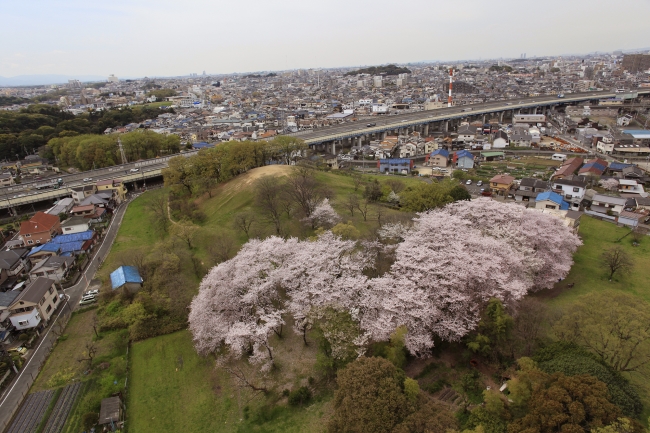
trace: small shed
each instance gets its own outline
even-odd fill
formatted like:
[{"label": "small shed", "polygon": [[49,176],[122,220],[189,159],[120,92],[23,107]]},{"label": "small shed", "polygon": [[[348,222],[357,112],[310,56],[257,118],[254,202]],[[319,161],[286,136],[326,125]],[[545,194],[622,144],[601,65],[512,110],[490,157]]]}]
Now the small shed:
[{"label": "small shed", "polygon": [[101,401],[101,405],[99,418],[98,425],[115,425],[123,421],[123,408],[122,403],[119,396],[114,397],[106,398]]},{"label": "small shed", "polygon": [[110,274],[112,289],[117,290],[123,287],[126,290],[133,293],[137,292],[142,286],[143,280],[136,267],[130,266],[121,266]]}]

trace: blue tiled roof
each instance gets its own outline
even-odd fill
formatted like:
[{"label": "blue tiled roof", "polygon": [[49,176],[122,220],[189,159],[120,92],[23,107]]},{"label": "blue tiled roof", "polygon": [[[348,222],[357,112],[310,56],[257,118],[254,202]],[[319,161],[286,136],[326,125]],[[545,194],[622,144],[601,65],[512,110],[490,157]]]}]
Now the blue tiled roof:
[{"label": "blue tiled roof", "polygon": [[563,200],[562,196],[554,192],[550,191],[546,191],[541,193],[537,195],[536,201],[543,201],[548,200],[553,202],[559,205],[561,210],[568,210],[568,203]]},{"label": "blue tiled roof", "polygon": [[79,241],[83,242],[93,238],[95,231],[89,230],[83,232],[71,234],[66,234],[60,235],[51,240],[50,243],[57,244],[63,244],[71,242],[79,242]]},{"label": "blue tiled roof", "polygon": [[611,162],[609,166],[610,170],[616,170],[614,171],[622,170],[627,167],[629,167],[633,165],[634,164],[627,164],[616,162]]},{"label": "blue tiled roof", "polygon": [[459,150],[461,151],[457,151],[456,154],[457,158],[467,157],[473,160],[474,159],[474,155],[470,152],[466,150]]},{"label": "blue tiled roof", "polygon": [[113,290],[117,289],[121,287],[127,283],[134,283],[141,284],[143,281],[136,267],[130,266],[121,266],[110,274],[111,282]]},{"label": "blue tiled roof", "polygon": [[82,250],[83,245],[85,241],[70,241],[72,242],[67,242],[59,244],[58,245],[62,254],[69,253],[81,252]]},{"label": "blue tiled roof", "polygon": [[580,171],[588,170],[592,168],[594,168],[602,172],[606,169],[606,167],[596,162],[591,162],[584,164]]},{"label": "blue tiled roof", "polygon": [[60,244],[55,244],[51,242],[47,243],[39,246],[32,249],[28,255],[29,256],[30,256],[37,253],[41,251],[58,253],[60,249]]},{"label": "blue tiled roof", "polygon": [[445,149],[438,149],[436,150],[429,155],[432,157],[438,155],[440,155],[446,158],[449,158],[449,152]]}]

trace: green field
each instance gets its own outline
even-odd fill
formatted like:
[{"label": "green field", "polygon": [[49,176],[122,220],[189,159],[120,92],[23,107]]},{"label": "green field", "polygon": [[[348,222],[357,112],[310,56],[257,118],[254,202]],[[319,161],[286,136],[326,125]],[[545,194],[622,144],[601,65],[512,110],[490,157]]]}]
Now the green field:
[{"label": "green field", "polygon": [[[564,308],[575,302],[578,297],[606,289],[613,289],[630,293],[645,301],[650,303],[650,278],[646,271],[650,268],[650,237],[645,237],[638,246],[632,246],[632,237],[628,236],[619,241],[617,241],[630,232],[628,228],[619,227],[612,223],[602,221],[583,215],[581,222],[579,234],[584,243],[574,256],[574,264],[567,278],[556,286],[553,290],[536,294],[540,298],[546,299],[551,307]],[[620,246],[630,254],[634,261],[634,268],[627,274],[615,275],[612,281],[608,280],[608,269],[601,263],[601,256],[604,250],[616,246]],[[647,419],[650,414],[650,383],[647,379],[650,375],[650,366],[646,365],[640,373],[625,374],[632,383],[638,387],[644,404],[645,411],[641,419]],[[576,284],[573,288],[569,289],[566,284]]]},{"label": "green field", "polygon": [[[327,400],[318,400],[302,408],[290,408],[278,400],[280,396],[273,391],[266,396],[260,393],[255,394],[244,388],[237,387],[223,370],[216,369],[214,357],[199,357],[193,347],[189,331],[180,331],[175,333],[150,339],[133,344],[130,355],[131,367],[129,382],[127,424],[130,432],[185,432],[189,433],[216,432],[322,432],[324,428],[320,421],[326,410]],[[281,403],[271,410],[264,410],[270,401]],[[285,370],[294,367],[284,362],[280,368]],[[299,357],[300,353],[284,355]],[[293,347],[292,340],[288,345]]]}]

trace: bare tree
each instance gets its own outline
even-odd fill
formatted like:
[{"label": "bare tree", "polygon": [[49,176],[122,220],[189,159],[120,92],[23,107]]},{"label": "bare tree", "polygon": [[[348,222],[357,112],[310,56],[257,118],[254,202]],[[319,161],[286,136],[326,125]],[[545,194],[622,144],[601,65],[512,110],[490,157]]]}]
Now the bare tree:
[{"label": "bare tree", "polygon": [[281,232],[282,196],[282,185],[278,183],[277,179],[269,176],[264,176],[256,181],[255,188],[255,199],[256,205],[260,208],[265,219],[272,223],[275,227],[276,234],[280,236]]},{"label": "bare tree", "polygon": [[367,217],[369,209],[369,204],[368,200],[363,200],[358,203],[357,208],[362,215],[365,222],[366,220],[367,222]]},{"label": "bare tree", "polygon": [[233,226],[237,229],[243,231],[248,239],[250,239],[251,228],[253,224],[257,221],[256,215],[251,212],[243,212],[235,215],[233,222]]},{"label": "bare tree", "polygon": [[87,342],[85,345],[85,349],[81,357],[78,357],[77,360],[79,362],[84,362],[84,361],[88,363],[89,370],[92,366],[92,362],[97,353],[97,348],[94,342]]},{"label": "bare tree", "polygon": [[353,215],[354,217],[354,211],[359,205],[359,196],[356,194],[349,194],[345,203],[346,208],[350,211],[352,217]]},{"label": "bare tree", "polygon": [[240,388],[249,388],[254,391],[258,392],[267,393],[268,389],[266,386],[257,384],[251,379],[241,367],[236,365],[231,366],[224,363],[220,366],[233,377],[235,378],[237,383]]},{"label": "bare tree", "polygon": [[357,172],[353,172],[352,175],[353,182],[354,186],[354,189],[356,192],[363,183],[363,176],[359,173]]},{"label": "bare tree", "polygon": [[217,264],[228,260],[233,257],[237,250],[237,243],[228,233],[222,232],[218,232],[212,236],[211,236],[208,249],[208,252]]},{"label": "bare tree", "polygon": [[293,172],[289,177],[287,181],[288,188],[287,191],[290,196],[302,211],[305,216],[309,217],[317,205],[322,201],[323,197],[322,191],[320,186],[315,178],[315,172],[313,168],[306,166],[296,166]]},{"label": "bare tree", "polygon": [[194,240],[198,227],[190,223],[183,222],[175,224],[172,230],[173,236],[181,241],[187,245],[188,249],[192,249],[194,245]]},{"label": "bare tree", "polygon": [[545,303],[537,299],[529,297],[525,297],[517,304],[514,316],[513,331],[516,340],[515,345],[518,347],[513,347],[513,352],[521,352],[513,354],[516,358],[523,356],[532,356],[540,339],[544,334],[544,328],[548,318],[548,309]]},{"label": "bare tree", "polygon": [[157,193],[149,195],[145,202],[145,208],[153,217],[151,221],[155,227],[163,233],[167,233],[169,228],[170,222],[168,215],[168,209],[167,198],[166,194]]},{"label": "bare tree", "polygon": [[148,254],[148,250],[144,248],[131,248],[127,250],[118,253],[118,263],[121,263],[123,265],[132,266],[136,267],[141,275],[145,275],[145,266],[146,258]]},{"label": "bare tree", "polygon": [[629,254],[623,250],[619,245],[603,252],[602,259],[603,264],[609,269],[609,280],[611,280],[616,272],[623,273],[630,270],[633,266],[633,261]]},{"label": "bare tree", "polygon": [[386,212],[387,211],[383,208],[384,207],[380,205],[375,207],[376,211],[376,218],[379,225],[381,226],[382,218],[383,217],[385,216]]},{"label": "bare tree", "polygon": [[398,194],[405,189],[405,183],[398,179],[388,179],[385,183],[389,186],[394,193]]},{"label": "bare tree", "polygon": [[633,229],[631,234],[634,242],[636,244],[640,243],[643,238],[647,235],[647,230],[641,227],[638,226]]}]

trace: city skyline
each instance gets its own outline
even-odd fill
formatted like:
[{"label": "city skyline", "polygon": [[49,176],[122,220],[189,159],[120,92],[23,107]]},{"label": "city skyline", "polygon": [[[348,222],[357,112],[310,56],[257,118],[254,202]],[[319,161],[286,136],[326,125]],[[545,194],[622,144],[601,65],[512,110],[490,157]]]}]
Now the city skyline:
[{"label": "city skyline", "polygon": [[501,1],[497,8],[475,0],[466,0],[453,3],[409,0],[400,3],[398,12],[394,3],[386,1],[350,5],[338,0],[331,1],[327,7],[290,0],[272,5],[254,0],[224,5],[195,1],[181,5],[170,1],[132,3],[120,0],[110,4],[92,5],[76,0],[70,0],[57,5],[39,1],[31,3],[29,8],[17,3],[3,6],[6,25],[0,30],[0,37],[13,43],[5,47],[0,66],[0,77],[53,74],[61,75],[137,77],[150,76],[182,76],[194,73],[222,74],[235,72],[285,70],[307,68],[331,68],[360,65],[499,58],[518,58],[521,54],[545,56],[637,49],[646,45],[650,32],[641,18],[650,14],[650,2],[621,1],[617,6],[636,11],[624,20],[603,21],[603,13],[611,7],[608,1],[545,2],[543,12],[532,2]]}]

